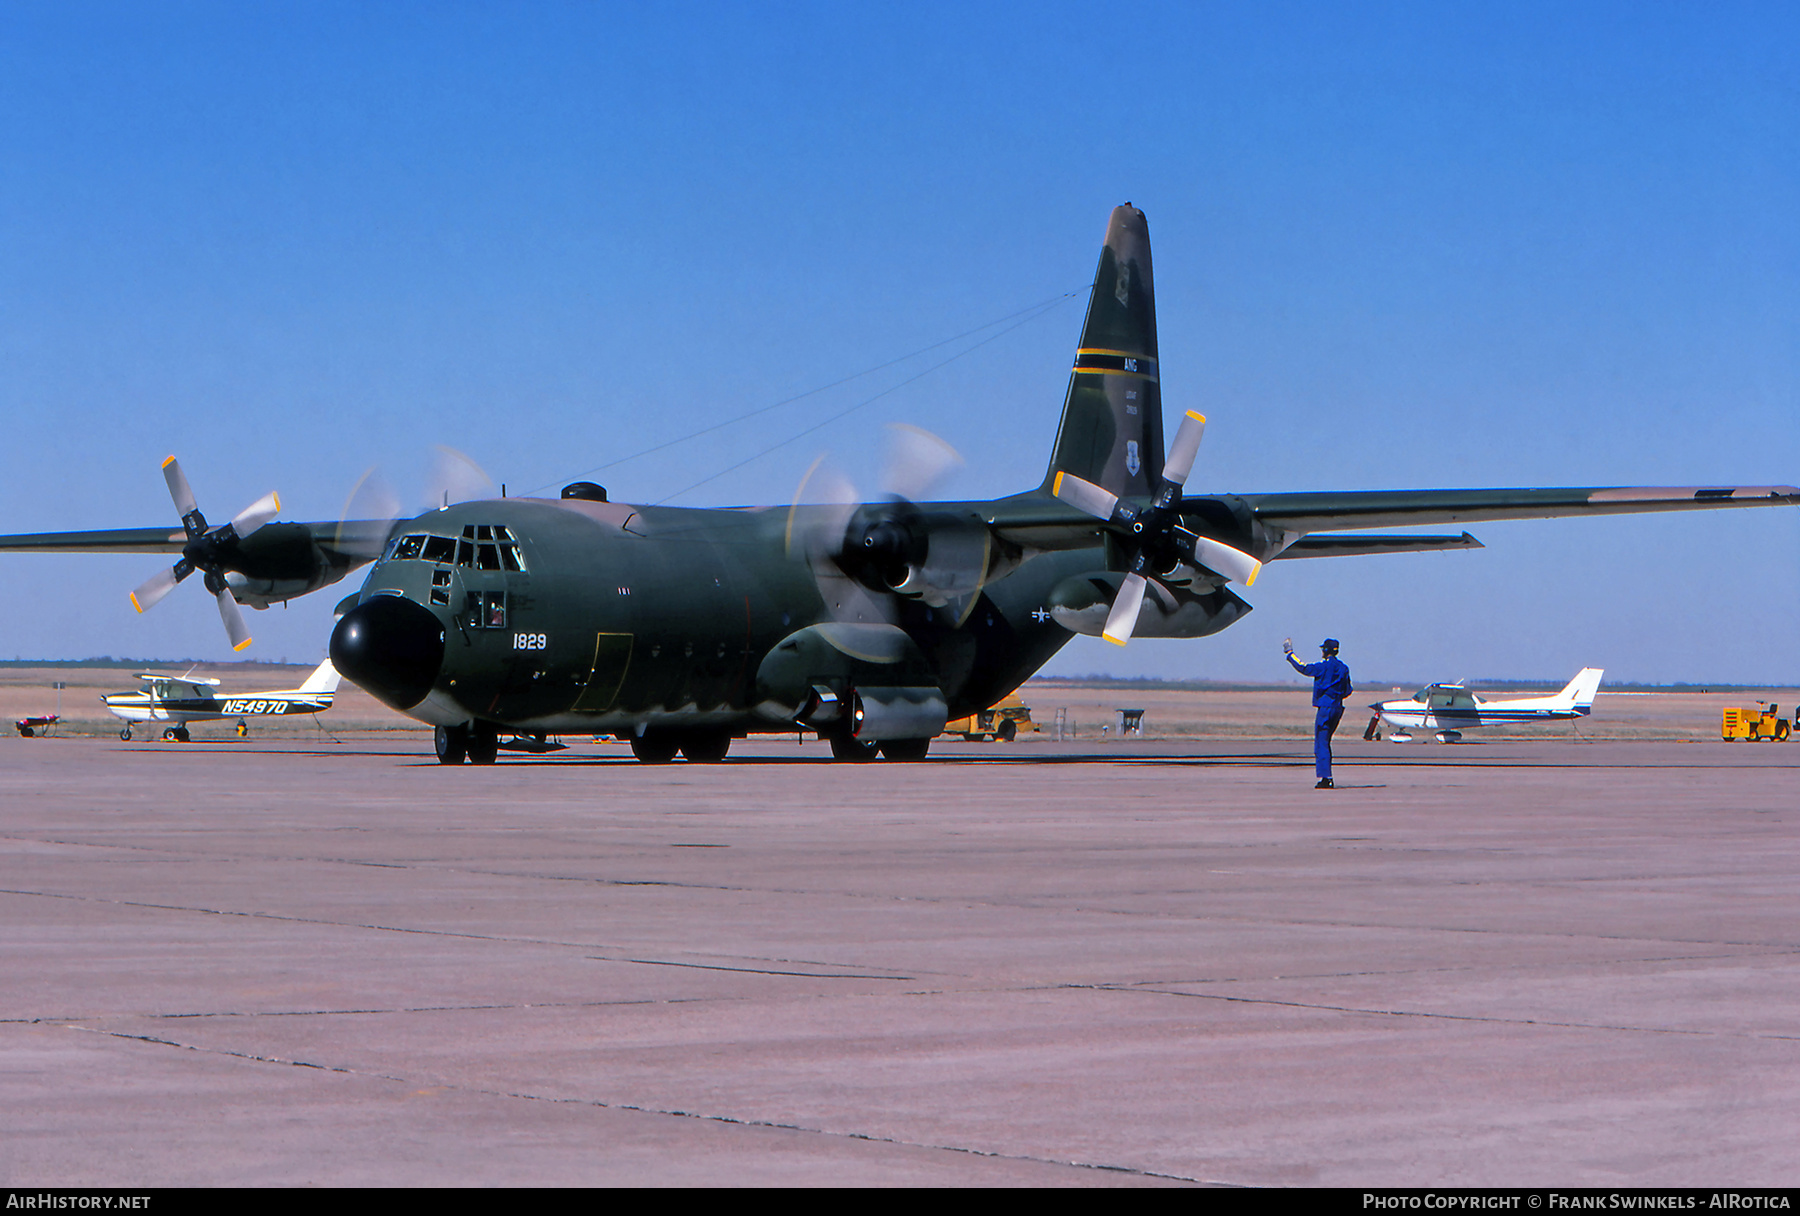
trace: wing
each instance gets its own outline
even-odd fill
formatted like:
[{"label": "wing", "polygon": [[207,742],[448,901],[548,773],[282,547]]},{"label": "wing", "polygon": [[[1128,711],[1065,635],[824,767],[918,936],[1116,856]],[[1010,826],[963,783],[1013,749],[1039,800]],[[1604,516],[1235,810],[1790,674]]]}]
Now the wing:
[{"label": "wing", "polygon": [[[1710,487],[1646,487],[1438,490],[1301,493],[1246,495],[1241,499],[1258,521],[1292,533],[1330,532],[1348,528],[1451,524],[1481,521],[1800,504],[1800,488],[1788,486]],[[1183,499],[1181,509],[1187,515],[1191,499]],[[1199,500],[1199,507],[1217,500]]]},{"label": "wing", "polygon": [[[1800,505],[1800,489],[1792,486],[1708,486],[1457,489],[1327,492],[1182,497],[1176,508],[1185,528],[1265,553],[1281,542],[1265,546],[1254,539],[1256,527],[1303,536],[1347,529],[1450,524],[1482,521],[1791,505]],[[1116,525],[1044,493],[1034,492],[982,504],[971,504],[1000,538],[1031,552],[1096,547],[1108,532],[1122,532]],[[1293,542],[1280,557],[1340,556],[1482,547],[1465,532],[1457,537],[1351,536],[1309,538]]]},{"label": "wing", "polygon": [[185,532],[179,529],[172,531],[166,527],[98,531],[0,535],[0,551],[23,552],[128,553],[180,553],[187,540]]},{"label": "wing", "polygon": [[[162,527],[91,531],[0,535],[0,552],[139,553],[181,553],[188,538],[183,530]],[[359,561],[369,560],[377,553],[393,525],[391,520],[266,524],[271,537],[286,539],[302,534],[326,552]]]}]

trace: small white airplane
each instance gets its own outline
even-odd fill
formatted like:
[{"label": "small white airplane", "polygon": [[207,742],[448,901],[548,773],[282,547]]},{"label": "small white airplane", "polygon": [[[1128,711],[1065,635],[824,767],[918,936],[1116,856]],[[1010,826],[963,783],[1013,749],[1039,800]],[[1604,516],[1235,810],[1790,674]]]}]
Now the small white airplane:
[{"label": "small white airplane", "polygon": [[1604,669],[1584,668],[1558,693],[1551,696],[1485,701],[1467,689],[1464,683],[1430,685],[1409,698],[1386,701],[1370,706],[1375,712],[1364,734],[1366,740],[1378,739],[1382,722],[1392,728],[1390,740],[1399,744],[1410,741],[1415,730],[1434,732],[1440,742],[1455,743],[1465,729],[1573,719],[1589,715]]},{"label": "small white airplane", "polygon": [[247,716],[282,716],[323,712],[331,706],[341,677],[328,659],[317,667],[299,688],[224,695],[217,693],[218,679],[144,672],[135,676],[147,686],[141,691],[112,694],[101,697],[111,713],[126,721],[118,736],[128,742],[132,737],[132,724],[146,722],[168,723],[161,736],[167,741],[189,742],[187,723],[236,717],[239,737],[248,734]]}]

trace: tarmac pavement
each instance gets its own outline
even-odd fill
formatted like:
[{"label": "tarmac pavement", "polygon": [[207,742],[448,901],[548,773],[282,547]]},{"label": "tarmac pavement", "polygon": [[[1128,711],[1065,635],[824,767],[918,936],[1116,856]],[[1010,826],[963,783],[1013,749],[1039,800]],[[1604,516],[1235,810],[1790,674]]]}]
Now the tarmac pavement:
[{"label": "tarmac pavement", "polygon": [[725,765],[638,766],[615,744],[452,770],[433,763],[420,736],[368,737],[337,744],[15,740],[0,744],[0,1181],[8,1186],[715,1184],[1792,1186],[1800,1174],[1800,747],[1550,741],[1450,747],[1344,743],[1336,791],[1313,791],[1309,740],[944,746],[923,764],[830,764],[820,744],[740,743]]}]

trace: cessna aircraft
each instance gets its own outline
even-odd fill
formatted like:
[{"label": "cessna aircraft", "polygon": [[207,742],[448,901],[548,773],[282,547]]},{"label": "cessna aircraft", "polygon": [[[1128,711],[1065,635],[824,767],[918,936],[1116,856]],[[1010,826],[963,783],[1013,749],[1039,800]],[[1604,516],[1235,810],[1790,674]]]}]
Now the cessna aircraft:
[{"label": "cessna aircraft", "polygon": [[1414,730],[1434,731],[1438,740],[1447,744],[1459,741],[1464,729],[1574,719],[1589,715],[1604,669],[1584,668],[1557,694],[1543,697],[1485,701],[1468,690],[1464,683],[1430,685],[1409,698],[1382,702],[1369,706],[1375,711],[1363,738],[1376,739],[1382,721],[1395,728],[1389,737],[1395,744],[1410,741]]},{"label": "cessna aircraft", "polygon": [[275,523],[272,495],[221,527],[209,527],[173,457],[163,469],[184,527],[0,537],[0,550],[171,553],[181,558],[134,593],[145,609],[198,569],[237,648],[249,643],[238,603],[261,607],[318,589],[373,561],[362,590],[342,600],[329,651],[338,670],[389,706],[435,726],[440,761],[493,763],[501,733],[609,733],[627,738],[641,761],[721,761],[735,737],[816,732],[840,760],[920,759],[948,720],[985,709],[1019,686],[1078,632],[1124,644],[1134,637],[1199,638],[1226,628],[1252,608],[1239,594],[1271,560],[1480,547],[1472,536],[1343,535],[1343,530],[1500,519],[1800,504],[1795,487],[1500,489],[1185,495],[1206,419],[1187,412],[1165,457],[1150,246],[1145,214],[1128,204],[1112,211],[1048,469],[1041,486],[993,501],[813,503],[761,508],[691,509],[611,503],[602,487],[577,481],[554,499],[517,498],[459,503],[402,522]]},{"label": "cessna aircraft", "polygon": [[188,722],[238,718],[239,737],[248,733],[244,719],[251,716],[279,716],[320,713],[331,707],[341,677],[328,658],[296,689],[222,695],[214,691],[221,682],[217,679],[144,672],[135,676],[147,686],[141,691],[106,695],[101,698],[112,714],[126,721],[118,736],[128,742],[133,736],[132,724],[142,722],[171,723],[162,731],[164,741],[189,742]]}]

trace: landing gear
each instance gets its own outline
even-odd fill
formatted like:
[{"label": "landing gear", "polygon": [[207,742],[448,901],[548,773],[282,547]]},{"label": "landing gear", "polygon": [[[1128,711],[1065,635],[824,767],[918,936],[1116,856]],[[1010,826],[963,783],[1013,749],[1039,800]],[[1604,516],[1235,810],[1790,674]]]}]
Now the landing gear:
[{"label": "landing gear", "polygon": [[132,728],[128,725],[119,730],[119,738],[123,741],[129,742],[133,736]]},{"label": "landing gear", "polygon": [[733,738],[727,730],[696,730],[685,734],[681,739],[679,751],[689,763],[720,763],[725,759]]},{"label": "landing gear", "polygon": [[874,760],[877,755],[878,744],[874,741],[867,741],[855,738],[847,733],[838,733],[828,736],[833,759],[837,761],[856,762],[865,762]]},{"label": "landing gear", "polygon": [[498,730],[492,723],[475,722],[468,730],[468,739],[467,750],[470,763],[477,765],[492,765],[496,763],[498,752]]},{"label": "landing gear", "polygon": [[190,734],[185,724],[164,729],[162,740],[186,743],[190,741]]},{"label": "landing gear", "polygon": [[630,745],[634,756],[641,762],[649,764],[666,764],[672,762],[680,747],[681,739],[673,732],[651,729],[631,738]]},{"label": "landing gear", "polygon": [[434,733],[434,744],[439,763],[447,765],[458,765],[466,761],[479,765],[490,765],[496,762],[498,751],[498,730],[493,724],[477,722],[468,725],[448,727],[436,726]]},{"label": "landing gear", "polygon": [[1453,744],[1459,742],[1462,738],[1462,732],[1455,730],[1444,730],[1439,732],[1436,736],[1439,742],[1446,744]]},{"label": "landing gear", "polygon": [[242,717],[235,723],[235,731],[238,738],[246,738],[248,733],[247,723]]},{"label": "landing gear", "polygon": [[434,737],[436,752],[440,764],[451,765],[459,765],[467,758],[469,747],[469,732],[466,726],[448,727],[440,725],[435,728]]},{"label": "landing gear", "polygon": [[881,741],[878,745],[881,755],[890,761],[923,761],[926,757],[930,742],[929,738]]}]

